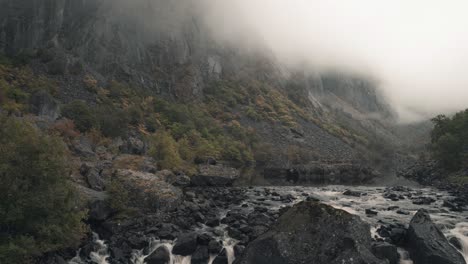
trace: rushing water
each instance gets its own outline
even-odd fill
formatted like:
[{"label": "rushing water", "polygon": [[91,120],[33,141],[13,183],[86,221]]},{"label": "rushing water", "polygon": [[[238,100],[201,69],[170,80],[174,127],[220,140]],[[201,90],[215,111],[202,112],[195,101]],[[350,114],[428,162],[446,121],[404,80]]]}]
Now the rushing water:
[{"label": "rushing water", "polygon": [[[468,212],[452,212],[443,206],[443,201],[452,198],[448,193],[428,188],[392,192],[406,197],[397,201],[388,200],[384,196],[386,188],[370,187],[329,186],[325,187],[267,187],[268,193],[263,186],[247,189],[248,198],[245,202],[248,206],[235,205],[217,212],[221,220],[229,210],[252,211],[254,207],[259,206],[266,207],[270,210],[278,210],[284,206],[289,206],[306,199],[310,195],[334,207],[359,216],[371,225],[371,232],[373,236],[378,236],[375,231],[379,228],[381,222],[388,223],[396,223],[408,225],[414,214],[421,208],[428,210],[434,223],[438,225],[447,237],[457,237],[462,247],[462,252],[468,264]],[[170,254],[177,241],[164,241],[152,239],[147,249],[135,249],[131,260],[132,264],[145,264],[145,258],[159,248],[164,247],[170,255],[170,264],[190,264],[191,256],[184,257]],[[79,254],[68,263],[72,264],[82,264],[87,263],[106,264],[109,256],[107,245],[95,235],[95,249],[86,261],[79,258]],[[234,262],[234,247],[237,241],[228,237],[225,224],[216,228],[224,231],[222,236],[216,238],[223,242],[229,264]],[[435,198],[435,202],[429,205],[415,205],[409,197],[428,197]],[[400,264],[412,264],[409,254],[402,248],[398,248],[401,257]],[[365,194],[359,197],[342,195],[345,190],[356,191]],[[203,225],[195,227],[194,231],[203,232],[207,227]],[[366,215],[366,208],[377,212],[377,215]],[[212,263],[217,255],[211,255],[208,264]],[[285,201],[284,196],[291,197],[290,201]]]}]

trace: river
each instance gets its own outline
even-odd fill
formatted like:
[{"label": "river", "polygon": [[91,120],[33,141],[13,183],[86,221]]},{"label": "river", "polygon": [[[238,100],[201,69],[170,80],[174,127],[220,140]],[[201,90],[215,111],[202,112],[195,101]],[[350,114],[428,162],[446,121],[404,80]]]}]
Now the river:
[{"label": "river", "polygon": [[[361,187],[339,186],[309,187],[277,187],[255,187],[245,188],[246,199],[240,204],[233,204],[227,208],[219,209],[217,213],[219,219],[223,219],[229,211],[237,211],[247,214],[255,208],[262,207],[272,211],[276,211],[285,206],[291,206],[309,197],[313,197],[336,208],[359,216],[370,224],[372,237],[378,240],[380,236],[377,231],[381,225],[402,225],[407,226],[417,210],[423,208],[429,211],[432,219],[448,238],[457,237],[462,247],[460,251],[468,262],[468,211],[457,212],[451,211],[444,205],[444,201],[453,198],[446,192],[428,188],[411,188],[401,187],[395,188],[359,186]],[[231,264],[234,260],[234,245],[238,242],[229,236],[227,230],[228,225],[222,224],[214,228],[200,224],[192,228],[196,232],[209,232],[215,235],[223,244],[227,258],[227,263]],[[109,264],[109,251],[105,242],[95,235],[95,250],[86,259],[78,256],[68,262],[72,264],[86,264],[90,263],[101,264]],[[127,263],[140,264],[145,263],[145,258],[158,248],[165,248],[169,253],[177,241],[161,240],[150,238],[150,242],[147,248],[134,249],[132,256]],[[191,256],[179,256],[170,254],[170,264],[191,264]],[[401,259],[401,264],[408,264],[412,262],[404,248],[399,248]],[[217,255],[211,255],[207,263],[212,264]]]}]

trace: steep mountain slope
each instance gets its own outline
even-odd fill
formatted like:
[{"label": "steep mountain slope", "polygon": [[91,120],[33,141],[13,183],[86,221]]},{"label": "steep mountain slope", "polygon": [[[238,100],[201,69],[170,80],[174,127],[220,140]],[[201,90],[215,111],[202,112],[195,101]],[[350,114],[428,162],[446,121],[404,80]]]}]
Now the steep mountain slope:
[{"label": "steep mountain slope", "polygon": [[[143,118],[131,124],[131,130],[141,134],[141,125],[145,126],[143,134],[151,134],[155,130],[149,127],[150,119],[156,120],[156,131],[165,130],[178,142],[189,133],[189,129],[176,130],[187,123],[195,123],[195,130],[202,134],[202,124],[194,120],[193,112],[209,119],[229,137],[222,140],[237,140],[245,146],[236,148],[243,153],[235,166],[242,166],[254,160],[263,167],[276,166],[285,168],[317,161],[333,163],[353,162],[375,165],[387,158],[400,141],[398,134],[393,129],[395,121],[392,111],[378,91],[376,82],[369,78],[343,73],[321,73],[311,70],[301,72],[283,67],[264,50],[233,47],[214,38],[199,15],[201,11],[193,1],[138,0],[133,2],[102,0],[0,0],[0,52],[24,61],[36,76],[46,76],[57,84],[58,88],[54,96],[62,105],[78,99],[97,107],[111,101],[112,106],[127,112],[134,107],[143,113]],[[185,118],[161,120],[162,108],[170,114],[184,108]],[[156,113],[148,112],[143,103],[155,99]],[[206,153],[230,161],[229,155],[222,155],[215,151]],[[58,112],[48,113],[55,118],[60,116]],[[172,107],[159,107],[166,102]]]}]

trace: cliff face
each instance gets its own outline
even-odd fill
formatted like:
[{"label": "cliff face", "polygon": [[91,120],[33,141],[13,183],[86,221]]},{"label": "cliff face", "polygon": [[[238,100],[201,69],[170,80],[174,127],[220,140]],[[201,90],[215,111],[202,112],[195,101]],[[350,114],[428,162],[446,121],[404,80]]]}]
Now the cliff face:
[{"label": "cliff face", "polygon": [[[299,73],[282,68],[265,54],[232,47],[213,38],[200,16],[198,7],[190,0],[175,1],[155,0],[136,0],[129,4],[123,0],[0,0],[0,52],[12,55],[25,54],[34,56],[35,69],[60,80],[61,98],[66,101],[92,98],[76,83],[89,73],[101,83],[114,79],[179,102],[203,100],[206,87],[216,80],[234,80],[242,82],[260,82],[277,91],[309,115],[311,119],[297,118],[298,129],[280,127],[270,122],[254,122],[243,115],[241,107],[237,109],[241,123],[252,127],[280,152],[292,144],[304,146],[324,159],[339,160],[356,160],[360,156],[357,149],[350,146],[356,133],[367,137],[382,137],[392,142],[398,139],[387,129],[392,121],[392,111],[376,89],[376,84],[368,79],[344,74]],[[282,161],[285,167],[290,161]],[[376,132],[369,132],[369,128]]]}]

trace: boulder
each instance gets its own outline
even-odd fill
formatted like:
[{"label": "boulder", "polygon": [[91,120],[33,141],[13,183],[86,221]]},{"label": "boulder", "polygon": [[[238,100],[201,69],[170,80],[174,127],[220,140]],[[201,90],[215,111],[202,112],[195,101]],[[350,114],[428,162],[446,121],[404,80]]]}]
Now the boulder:
[{"label": "boulder", "polygon": [[200,165],[198,174],[191,177],[191,185],[203,187],[210,186],[222,187],[223,186],[231,186],[236,179],[240,177],[240,171],[234,168],[225,166],[221,164],[216,165]]},{"label": "boulder", "polygon": [[197,248],[197,235],[194,233],[187,233],[189,234],[184,234],[178,237],[176,241],[176,243],[172,250],[172,253],[176,255],[188,256],[193,254]]},{"label": "boulder", "polygon": [[444,235],[436,225],[432,221],[427,211],[423,209],[420,209],[411,220],[406,238],[407,248],[415,264],[466,264],[466,263],[463,257],[448,241]]},{"label": "boulder", "polygon": [[118,181],[128,193],[129,206],[142,209],[146,211],[156,211],[154,210],[170,211],[174,210],[182,202],[182,191],[168,183],[163,179],[154,174],[130,170],[116,170],[111,181]]},{"label": "boulder", "polygon": [[146,258],[145,259],[145,263],[150,264],[166,264],[170,262],[170,253],[167,249],[166,247],[159,247]]},{"label": "boulder", "polygon": [[398,251],[396,246],[385,242],[376,242],[378,243],[373,243],[372,248],[372,252],[379,258],[385,260],[385,259],[389,261],[389,264],[398,264],[399,262],[399,256]]},{"label": "boulder", "polygon": [[208,263],[209,257],[210,257],[207,246],[201,246],[199,247],[198,247],[191,257],[191,264],[204,264]]},{"label": "boulder", "polygon": [[175,174],[173,173],[166,178],[166,181],[175,186],[181,187],[185,187],[189,186],[191,182],[191,178],[188,176],[182,173],[179,173]]},{"label": "boulder", "polygon": [[310,201],[297,204],[281,216],[273,227],[248,245],[243,254],[235,263],[240,264],[275,264],[318,263],[336,264],[349,263],[357,263],[382,264],[387,262],[378,258],[371,252],[371,237],[369,225],[356,216],[321,203]]},{"label": "boulder", "polygon": [[92,143],[88,138],[84,136],[80,136],[77,140],[76,138],[72,143],[72,149],[78,156],[86,158],[90,158],[95,156],[95,154],[93,150]]},{"label": "boulder", "polygon": [[109,217],[112,213],[112,210],[109,205],[106,201],[98,200],[96,200],[91,203],[89,207],[89,220],[96,221],[103,221],[109,218]]},{"label": "boulder", "polygon": [[145,142],[144,142],[140,139],[136,137],[130,136],[126,141],[125,143],[120,149],[123,153],[139,155],[141,155],[145,154],[147,149],[146,146]]},{"label": "boulder", "polygon": [[216,240],[211,240],[208,245],[208,247],[209,253],[214,254],[219,254],[223,248],[223,247],[220,242],[219,242]]},{"label": "boulder", "polygon": [[92,167],[86,174],[86,179],[90,188],[97,191],[103,191],[105,187],[105,182],[103,178],[101,177],[99,169],[95,167]]},{"label": "boulder", "polygon": [[343,191],[343,195],[348,196],[361,197],[362,193],[357,191],[347,190],[344,193]]}]

